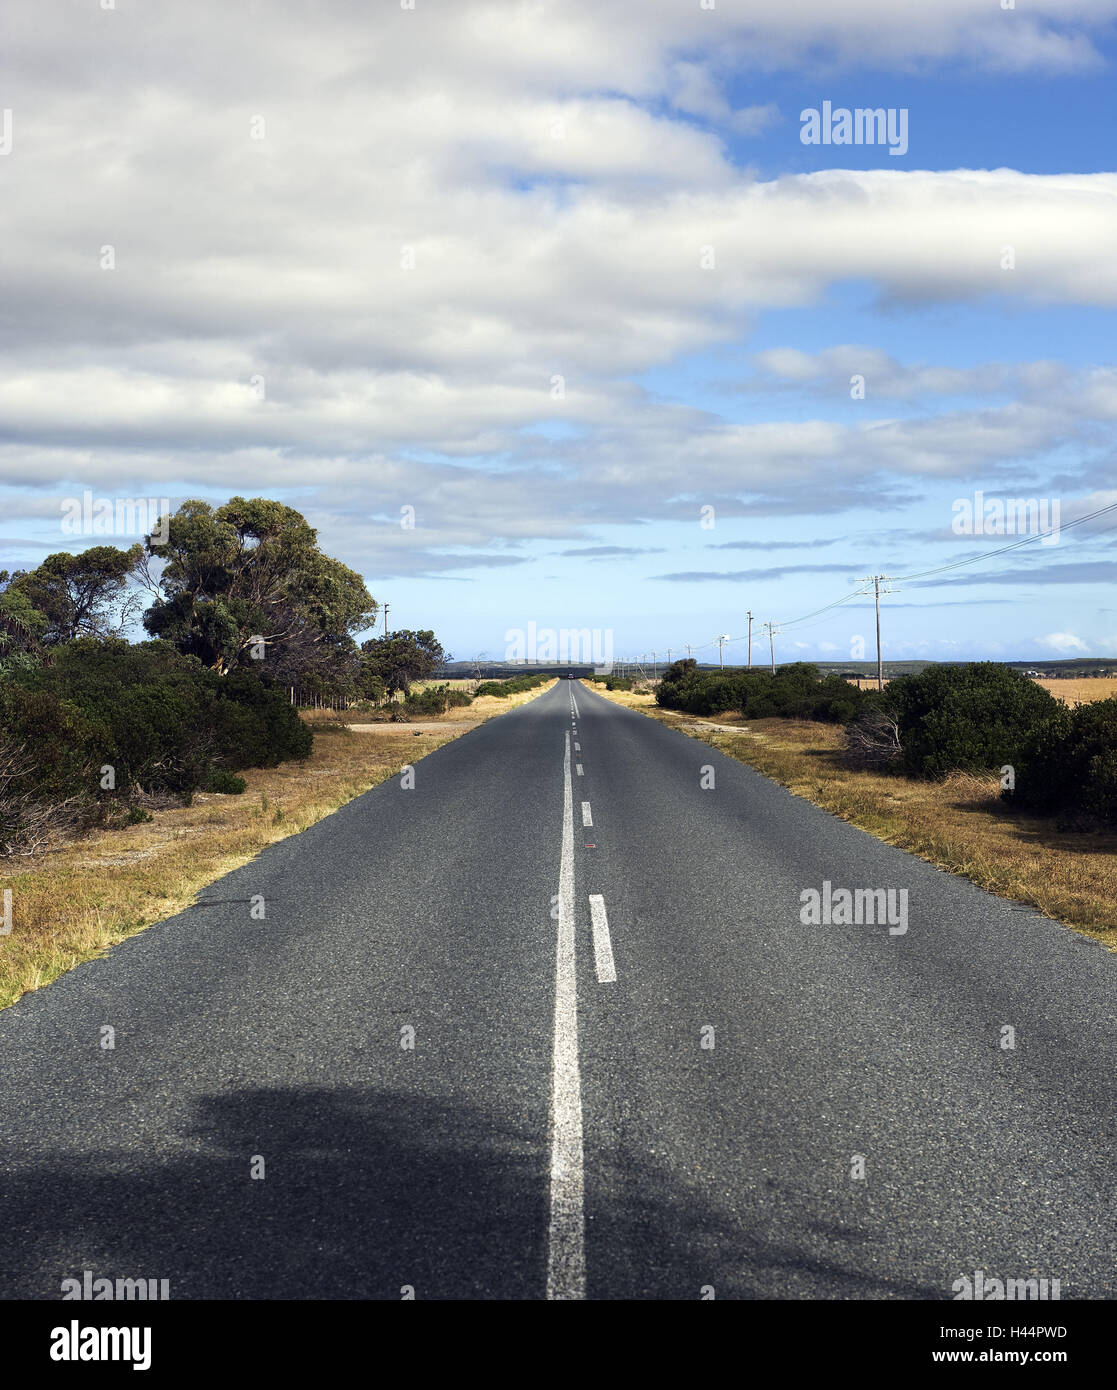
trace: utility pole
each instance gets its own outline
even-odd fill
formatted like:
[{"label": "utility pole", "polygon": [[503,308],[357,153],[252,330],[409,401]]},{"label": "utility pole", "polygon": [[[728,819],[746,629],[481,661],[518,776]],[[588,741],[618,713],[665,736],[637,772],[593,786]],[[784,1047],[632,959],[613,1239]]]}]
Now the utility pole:
[{"label": "utility pole", "polygon": [[[874,587],[876,619],[877,673],[877,682],[878,690],[883,690],[883,668],[881,638],[880,599],[881,592],[880,583],[889,581],[889,576],[881,574],[865,577],[861,582],[872,583]],[[886,588],[885,593],[892,592]]]},{"label": "utility pole", "polygon": [[748,611],[747,615],[748,621],[748,669],[751,669],[751,632],[753,617],[752,611]]},{"label": "utility pole", "polygon": [[653,664],[653,680],[658,679],[657,670],[657,655],[655,651],[652,652]]},{"label": "utility pole", "polygon": [[672,649],[668,648],[667,651],[667,657],[668,665],[672,664],[671,663],[672,655]]},{"label": "utility pole", "polygon": [[779,626],[770,622],[762,624],[762,630],[768,630],[770,641],[771,665],[772,674],[775,675],[776,671],[776,667],[774,657],[774,634],[779,631]]},{"label": "utility pole", "polygon": [[719,666],[723,667],[723,646],[725,641],[729,640],[728,635],[719,635],[717,639],[719,646]]},{"label": "utility pole", "polygon": [[383,609],[384,615],[384,637],[387,638],[388,634],[388,620],[389,606],[386,602]]},{"label": "utility pole", "polygon": [[685,644],[687,652],[688,660],[691,656],[692,652],[692,648],[691,644]]}]

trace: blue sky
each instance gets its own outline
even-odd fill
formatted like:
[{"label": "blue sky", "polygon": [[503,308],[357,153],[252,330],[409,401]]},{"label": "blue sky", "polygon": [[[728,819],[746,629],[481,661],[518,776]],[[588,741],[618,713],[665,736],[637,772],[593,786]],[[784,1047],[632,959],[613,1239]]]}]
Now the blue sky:
[{"label": "blue sky", "polygon": [[[269,7],[266,27],[215,3],[99,12],[75,1],[49,16],[18,6],[0,73],[11,138],[1,159],[5,319],[0,380],[0,569],[104,539],[62,536],[58,518],[65,498],[278,496],[309,516],[325,549],[358,569],[398,626],[433,627],[456,656],[504,656],[509,628],[602,628],[622,656],[744,635],[746,611],[781,624],[779,657],[844,659],[871,645],[872,611],[854,600],[811,622],[794,621],[853,590],[863,574],[910,575],[993,549],[1015,537],[952,532],[954,505],[976,493],[1058,503],[1063,524],[1117,500],[1114,472],[1117,179],[1112,169],[1116,0],[1043,0],[1007,11],[978,0],[907,10],[876,0],[835,7],[808,0],[787,13],[746,0],[711,11],[649,0],[636,27],[622,3],[423,5],[401,14],[333,0],[309,18],[297,3]],[[885,656],[934,658],[1117,655],[1117,514],[886,597]],[[909,149],[803,144],[799,112],[823,105],[906,110]]]}]

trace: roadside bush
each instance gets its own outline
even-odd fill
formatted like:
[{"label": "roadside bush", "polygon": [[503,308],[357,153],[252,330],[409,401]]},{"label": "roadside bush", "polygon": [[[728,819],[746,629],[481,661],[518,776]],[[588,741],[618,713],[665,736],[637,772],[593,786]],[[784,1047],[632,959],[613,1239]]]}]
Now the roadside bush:
[{"label": "roadside bush", "polygon": [[241,795],[246,789],[247,784],[245,779],[237,775],[222,769],[211,769],[204,784],[203,790],[210,793]]},{"label": "roadside bush", "polygon": [[94,774],[107,759],[103,754],[116,752],[110,731],[104,723],[53,692],[23,689],[13,685],[0,685],[0,727],[5,747],[10,749],[10,758],[21,753],[20,764],[30,764],[17,778],[20,790],[34,789],[45,799],[63,800],[83,792],[91,793],[97,785]]},{"label": "roadside bush", "polygon": [[774,717],[795,718],[845,723],[855,716],[866,696],[837,675],[821,679],[817,666],[805,662],[779,668],[775,674],[765,669],[727,669],[700,673],[693,658],[669,665],[655,695],[659,705],[704,717],[735,710],[748,720]]},{"label": "roadside bush", "polygon": [[656,701],[662,708],[685,709],[684,703],[689,687],[698,679],[697,662],[691,657],[670,663],[666,668],[655,692]]},{"label": "roadside bush", "polygon": [[864,703],[867,692],[862,692],[839,675],[831,675],[822,680],[814,692],[814,711],[809,717],[826,722],[847,724],[854,719]]},{"label": "roadside bush", "polygon": [[104,804],[104,813],[100,823],[105,828],[115,830],[142,823],[151,822],[155,817],[138,805],[117,801]]},{"label": "roadside bush", "polygon": [[856,766],[878,769],[899,765],[903,752],[898,721],[895,714],[870,695],[865,698],[860,709],[852,719],[847,721],[844,732],[845,748],[849,761]]},{"label": "roadside bush", "polygon": [[1015,768],[1015,788],[1005,798],[1021,808],[1045,814],[1055,814],[1069,822],[1117,824],[1117,698],[1083,704],[1071,710],[1061,705],[1029,734],[1017,759],[1007,759]]},{"label": "roadside bush", "polygon": [[[206,692],[207,672],[195,659],[182,656],[167,643],[155,642],[132,646],[120,640],[106,641],[84,638],[57,647],[52,665],[14,676],[8,687],[59,701],[82,714],[96,732],[96,747],[89,750],[91,772],[85,787],[104,801],[127,796],[134,790],[189,798],[208,766],[211,698]],[[110,786],[102,787],[100,777],[92,778],[92,769],[111,768]],[[44,754],[35,754],[41,765]]]},{"label": "roadside bush", "polygon": [[313,732],[289,702],[285,690],[268,679],[248,671],[235,671],[224,677],[208,673],[216,700],[214,764],[230,770],[271,767],[292,759],[304,759],[312,752]]},{"label": "roadside bush", "polygon": [[1060,702],[1032,680],[999,663],[985,662],[956,666],[930,666],[917,675],[904,676],[890,682],[883,695],[883,706],[895,715],[902,747],[901,764],[910,775],[935,778],[955,770],[980,772],[1017,762],[1030,734],[1060,711]]},{"label": "roadside bush", "polygon": [[95,791],[102,750],[108,745],[109,735],[102,725],[54,694],[0,685],[0,855],[31,852],[48,844],[56,836],[91,826],[99,820],[102,811]]},{"label": "roadside bush", "polygon": [[224,777],[222,788],[243,790],[243,780],[231,775],[245,767],[268,767],[310,754],[313,736],[279,686],[250,671],[236,671],[223,678],[161,640],[134,645],[118,640],[81,639],[55,647],[51,665],[12,671],[0,685],[0,756],[7,773],[0,773],[0,853],[18,852],[20,846],[44,844],[52,832],[99,823],[115,827],[129,822],[136,796],[167,796],[189,803],[195,791]]},{"label": "roadside bush", "polygon": [[445,714],[450,708],[469,706],[474,698],[465,691],[443,684],[408,693],[404,702],[407,712],[415,714]]},{"label": "roadside bush", "polygon": [[550,674],[526,674],[505,680],[491,680],[480,682],[474,693],[474,698],[485,695],[503,698],[514,694],[525,693],[552,679]]},{"label": "roadside bush", "polygon": [[104,760],[114,764],[116,790],[125,795],[134,789],[147,794],[164,793],[187,800],[203,781],[209,768],[212,740],[206,728],[205,715],[208,703],[201,691],[164,683],[135,685],[120,691],[109,721],[116,750],[115,757]]}]

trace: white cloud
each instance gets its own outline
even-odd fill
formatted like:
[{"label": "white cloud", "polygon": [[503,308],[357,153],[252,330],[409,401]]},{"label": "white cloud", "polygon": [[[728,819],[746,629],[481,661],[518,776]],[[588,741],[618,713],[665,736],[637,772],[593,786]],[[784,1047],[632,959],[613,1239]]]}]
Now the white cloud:
[{"label": "white cloud", "polygon": [[1061,653],[1086,652],[1090,649],[1088,645],[1073,633],[1053,632],[1041,637],[1033,639],[1039,645]]},{"label": "white cloud", "polygon": [[[882,400],[1013,387],[1026,398],[923,419],[725,421],[637,390],[633,375],[740,338],[766,309],[813,304],[850,277],[874,283],[890,302],[1117,304],[1117,264],[1111,254],[1117,175],[1028,176],[1009,171],[835,171],[757,181],[731,163],[723,134],[757,132],[777,116],[759,81],[764,70],[822,51],[828,60],[927,62],[960,56],[994,66],[1087,64],[1093,29],[1117,13],[1117,1],[1034,0],[1025,15],[973,0],[900,8],[889,0],[723,5],[711,12],[665,0],[589,0],[556,5],[421,2],[415,11],[344,3],[148,7],[120,2],[114,12],[77,0],[57,7],[18,7],[6,24],[4,92],[15,118],[0,215],[7,348],[0,348],[0,476],[14,507],[44,515],[75,482],[147,496],[160,478],[180,492],[286,488],[335,521],[356,554],[374,527],[377,555],[403,564],[416,545],[370,519],[418,503],[430,556],[540,536],[573,537],[606,520],[691,515],[695,498],[716,499],[725,514],[786,512],[805,503],[830,511],[868,498],[882,508],[903,499],[908,480],[995,470],[1073,438],[1074,421],[1056,406],[1057,363],[1036,400],[994,364],[982,375],[940,366],[905,367],[878,351],[839,347],[814,357],[768,354],[767,370],[811,384],[838,376],[864,351]],[[1080,394],[1099,419],[1115,411],[1112,373],[1100,368]],[[753,79],[759,100],[735,111],[726,97],[728,73]],[[538,422],[572,427],[576,437],[542,438]],[[1004,242],[1017,246],[1017,271],[999,269]],[[99,269],[103,245],[115,247],[116,269]],[[253,116],[264,116],[265,139],[250,139]]]}]

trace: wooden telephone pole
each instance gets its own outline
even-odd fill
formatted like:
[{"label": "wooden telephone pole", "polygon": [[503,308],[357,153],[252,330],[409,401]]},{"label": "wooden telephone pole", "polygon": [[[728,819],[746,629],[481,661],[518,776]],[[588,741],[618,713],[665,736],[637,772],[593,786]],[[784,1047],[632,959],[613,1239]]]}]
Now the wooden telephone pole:
[{"label": "wooden telephone pole", "polygon": [[778,625],[768,622],[762,625],[762,629],[768,632],[770,640],[771,668],[773,675],[776,673],[776,666],[774,658],[774,634],[780,630]]},{"label": "wooden telephone pole", "polygon": [[[878,690],[883,690],[883,667],[881,637],[880,599],[882,582],[888,582],[890,576],[882,575],[866,576],[861,582],[872,583],[874,587],[876,618],[877,681]],[[892,592],[886,588],[885,593]]]}]

